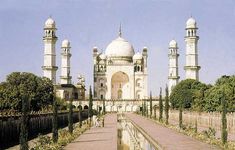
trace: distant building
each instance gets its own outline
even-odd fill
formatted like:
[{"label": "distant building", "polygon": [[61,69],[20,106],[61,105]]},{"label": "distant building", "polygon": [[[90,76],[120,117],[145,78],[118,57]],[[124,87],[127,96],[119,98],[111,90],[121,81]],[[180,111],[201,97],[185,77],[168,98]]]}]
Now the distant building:
[{"label": "distant building", "polygon": [[127,41],[122,37],[121,29],[119,30],[119,36],[108,45],[104,53],[99,53],[97,47],[93,48],[94,73],[94,98],[99,99],[141,99],[148,98],[148,94],[147,92],[148,86],[147,82],[148,78],[147,67],[147,48],[143,48],[144,51],[135,53],[133,46]]},{"label": "distant building", "polygon": [[[144,99],[148,99],[148,69],[147,65],[148,55],[148,51],[145,46],[141,52],[135,52],[135,51],[131,43],[130,43],[122,37],[121,26],[120,28],[118,37],[108,45],[104,53],[99,51],[97,47],[93,47],[93,76],[94,80],[93,91],[93,97],[94,99],[93,108],[102,109],[103,103],[105,99],[105,106],[107,111],[133,111],[140,110]],[[65,100],[73,99],[76,106],[81,105],[88,105],[88,100],[85,99],[85,81],[84,77],[79,77],[79,82],[76,84],[72,84],[71,79],[70,70],[71,46],[69,40],[63,40],[61,48],[61,70],[60,83],[57,85],[56,78],[56,72],[58,68],[56,65],[56,43],[57,39],[56,34],[56,26],[55,22],[51,17],[45,22],[44,31],[44,35],[43,39],[44,43],[44,64],[42,67],[44,76],[51,79],[56,88],[56,95]],[[198,64],[198,46],[197,46],[199,38],[197,35],[197,27],[195,19],[191,17],[186,21],[186,34],[185,38],[186,46],[186,64],[184,68],[185,69],[186,79],[192,79],[199,80],[199,73],[200,67]],[[178,46],[176,41],[172,40],[169,44],[169,51],[168,55],[169,59],[169,71],[168,76],[169,92],[171,92],[174,86],[176,86],[179,81],[178,66]],[[156,98],[154,104],[157,104]]]},{"label": "distant building", "polygon": [[[185,73],[185,77],[186,79],[190,79],[199,80],[199,71],[201,67],[198,64],[198,44],[199,36],[197,36],[197,24],[194,18],[191,17],[187,20],[186,25],[186,34],[185,38],[186,46],[186,64],[184,67]],[[179,58],[178,50],[178,46],[175,40],[172,40],[169,44],[169,53],[168,55],[169,59],[169,63],[168,68],[169,66],[168,82],[169,92],[171,93],[172,90],[175,85],[179,82],[178,67],[178,56]]]},{"label": "distant building", "polygon": [[48,18],[45,23],[44,30],[44,35],[43,39],[44,43],[44,65],[42,66],[43,72],[43,76],[48,78],[51,79],[56,89],[56,94],[59,98],[69,101],[67,100],[73,99],[73,104],[78,106],[79,102],[77,101],[85,100],[85,81],[84,77],[79,77],[79,81],[78,83],[74,85],[71,81],[72,77],[70,75],[70,59],[72,55],[71,55],[70,51],[71,47],[70,48],[70,43],[67,39],[62,41],[61,52],[61,71],[60,82],[61,83],[57,84],[56,79],[56,72],[58,68],[56,65],[56,43],[57,39],[56,34],[56,25],[55,21],[51,18]]}]

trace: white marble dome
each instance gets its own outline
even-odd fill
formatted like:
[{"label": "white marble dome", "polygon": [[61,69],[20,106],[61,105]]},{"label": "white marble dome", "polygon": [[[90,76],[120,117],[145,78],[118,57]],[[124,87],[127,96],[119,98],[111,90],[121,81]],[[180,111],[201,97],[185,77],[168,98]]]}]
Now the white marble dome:
[{"label": "white marble dome", "polygon": [[105,53],[108,57],[113,57],[111,56],[118,57],[133,57],[134,53],[135,53],[134,50],[133,46],[127,41],[121,37],[118,37],[118,38],[112,41],[107,47]]},{"label": "white marble dome", "polygon": [[142,54],[139,52],[137,52],[133,57],[134,60],[138,60],[143,58]]},{"label": "white marble dome", "polygon": [[194,18],[190,17],[187,21],[186,24],[186,28],[196,28],[196,22]]},{"label": "white marble dome", "polygon": [[51,17],[47,19],[45,23],[45,28],[55,28],[56,25],[54,20],[53,20]]},{"label": "white marble dome", "polygon": [[171,40],[169,43],[169,47],[177,47],[177,42],[175,40]]},{"label": "white marble dome", "polygon": [[70,47],[70,44],[69,40],[66,39],[62,41],[62,47]]}]

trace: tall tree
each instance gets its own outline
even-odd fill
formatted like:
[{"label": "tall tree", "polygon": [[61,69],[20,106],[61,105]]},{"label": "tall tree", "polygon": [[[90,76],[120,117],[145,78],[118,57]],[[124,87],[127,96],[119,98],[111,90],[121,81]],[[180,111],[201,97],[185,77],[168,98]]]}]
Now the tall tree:
[{"label": "tall tree", "polygon": [[170,100],[172,108],[175,109],[175,108],[178,109],[181,101],[184,101],[183,106],[183,108],[188,108],[186,109],[192,108],[195,106],[200,105],[204,105],[205,102],[200,100],[202,99],[199,97],[201,96],[200,91],[202,89],[208,89],[210,86],[207,85],[195,80],[191,79],[185,79],[187,80],[183,80],[176,85],[173,89],[170,95]]},{"label": "tall tree", "polygon": [[146,99],[146,117],[150,116],[149,115],[149,113],[148,110],[149,112],[148,107],[148,101]]},{"label": "tall tree", "polygon": [[74,133],[73,132],[73,104],[72,103],[73,99],[71,98],[69,98],[69,113],[68,126],[70,134]]},{"label": "tall tree", "polygon": [[29,119],[29,100],[27,95],[24,95],[22,101],[22,110],[20,131],[20,150],[27,150],[29,149],[28,144],[28,135]]},{"label": "tall tree", "polygon": [[183,121],[182,123],[183,120],[182,119],[183,116],[182,115],[183,110],[182,106],[180,106],[179,111],[179,127],[182,128]]},{"label": "tall tree", "polygon": [[182,99],[179,104],[179,127],[182,128],[183,126],[183,108],[184,102]]},{"label": "tall tree", "polygon": [[163,117],[163,107],[162,94],[162,88],[160,88],[159,102],[159,121],[162,121]]},{"label": "tall tree", "polygon": [[150,118],[152,118],[152,92],[150,90]]},{"label": "tall tree", "polygon": [[234,94],[235,80],[235,75],[231,76],[225,76],[225,75],[217,79],[217,80],[214,86],[206,91],[205,94],[205,99],[204,97],[205,104],[203,108],[204,111],[222,111],[222,107],[220,98],[221,96],[221,91],[224,91],[224,95],[226,100],[227,106],[227,112],[235,112],[235,98],[233,92]]},{"label": "tall tree", "polygon": [[54,143],[57,143],[58,139],[58,109],[56,96],[55,91],[55,87],[54,89],[53,104],[53,118],[52,122],[53,120],[52,133],[53,133],[52,138]]},{"label": "tall tree", "polygon": [[144,116],[144,104],[142,100],[142,108],[141,113],[142,111],[142,116]]},{"label": "tall tree", "polygon": [[228,135],[227,130],[227,121],[226,114],[227,112],[226,107],[227,109],[226,102],[224,92],[224,90],[221,98],[222,112],[222,119],[221,117],[222,121],[221,119],[222,123],[222,129],[221,136],[222,142],[223,144],[227,143],[227,133]]},{"label": "tall tree", "polygon": [[82,107],[83,106],[79,105],[79,126],[81,129],[82,125],[82,117],[81,113],[82,111]]},{"label": "tall tree", "polygon": [[32,111],[36,111],[40,110],[44,108],[49,108],[53,103],[53,85],[51,80],[47,78],[42,78],[35,75],[31,73],[23,72],[14,72],[10,74],[7,77],[5,82],[0,83],[0,110],[3,109],[12,109],[20,111],[22,110],[22,102],[24,95],[27,95],[29,100],[30,100],[30,110]]},{"label": "tall tree", "polygon": [[155,104],[154,109],[154,120],[156,120],[157,119],[156,114],[157,106]]},{"label": "tall tree", "polygon": [[93,105],[92,91],[91,87],[90,85],[89,94],[89,107],[88,114],[90,115],[88,115],[90,119],[90,125],[91,127],[91,122],[93,114],[92,110],[93,111],[92,107]]},{"label": "tall tree", "polygon": [[146,104],[146,100],[144,100],[144,116],[147,116],[146,110],[147,112]]},{"label": "tall tree", "polygon": [[166,84],[165,93],[165,114],[166,120],[166,124],[168,124],[169,114],[169,101],[168,94],[169,96],[168,87]]},{"label": "tall tree", "polygon": [[105,99],[103,99],[103,115],[107,114],[106,113],[105,104]]}]

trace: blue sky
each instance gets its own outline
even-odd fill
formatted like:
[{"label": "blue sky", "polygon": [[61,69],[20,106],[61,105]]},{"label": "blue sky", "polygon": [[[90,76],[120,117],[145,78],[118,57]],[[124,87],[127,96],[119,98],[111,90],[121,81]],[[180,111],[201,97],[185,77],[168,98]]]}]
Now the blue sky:
[{"label": "blue sky", "polygon": [[[57,64],[60,68],[60,48],[62,40],[66,38],[71,41],[71,47],[72,57],[71,59],[73,82],[77,82],[76,78],[78,74],[84,75],[86,79],[86,85],[92,85],[92,48],[96,46],[104,51],[109,43],[118,36],[119,23],[122,22],[123,37],[133,44],[135,51],[141,51],[144,46],[148,47],[149,57],[148,65],[149,75],[149,90],[152,90],[154,95],[159,94],[159,87],[164,87],[167,82],[168,68],[168,44],[170,40],[174,38],[178,43],[179,49],[179,73],[182,81],[185,77],[185,73],[183,67],[185,64],[185,44],[184,40],[185,30],[185,23],[191,14],[196,20],[199,28],[198,33],[200,37],[199,44],[199,65],[201,66],[200,75],[200,81],[207,83],[214,83],[216,79],[225,74],[230,75],[235,74],[235,0],[229,0],[147,0],[63,0],[34,0],[1,0],[0,9],[0,77],[0,81],[5,81],[6,75],[14,71],[22,71],[31,72],[36,74],[42,76],[43,54],[43,43],[42,39],[44,22],[51,15],[56,22],[58,39],[56,47],[57,59]],[[57,76],[59,82],[60,69],[58,69]]]}]

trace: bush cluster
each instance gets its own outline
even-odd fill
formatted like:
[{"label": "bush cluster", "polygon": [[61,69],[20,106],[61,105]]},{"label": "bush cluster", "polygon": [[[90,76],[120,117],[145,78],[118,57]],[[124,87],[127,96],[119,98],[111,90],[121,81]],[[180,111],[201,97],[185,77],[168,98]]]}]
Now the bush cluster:
[{"label": "bush cluster", "polygon": [[192,110],[197,111],[204,111],[208,112],[215,111],[222,111],[221,99],[224,95],[227,105],[227,111],[230,112],[234,112],[235,110],[235,75],[231,76],[223,76],[216,81],[215,85],[207,85],[198,81],[191,79],[189,79],[183,80],[174,87],[171,93],[170,98],[171,106],[174,110],[179,108],[181,103],[183,103],[183,108]]},{"label": "bush cluster", "polygon": [[35,146],[30,150],[62,150],[64,146],[65,146],[79,136],[89,128],[89,126],[87,125],[83,125],[81,129],[78,125],[77,125],[74,130],[73,134],[69,134],[71,133],[66,129],[60,129],[59,132],[58,142],[56,143],[54,143],[51,137],[46,135],[40,135],[39,134],[38,139],[35,143]]},{"label": "bush cluster", "polygon": [[31,111],[38,111],[44,109],[51,109],[48,107],[51,107],[53,99],[53,85],[51,81],[47,78],[43,77],[39,77],[31,73],[23,72],[14,72],[7,76],[7,77],[5,82],[1,82],[0,85],[0,110],[7,110],[11,109],[19,111],[21,111],[22,105],[22,101],[23,97],[27,97],[29,101]]}]

